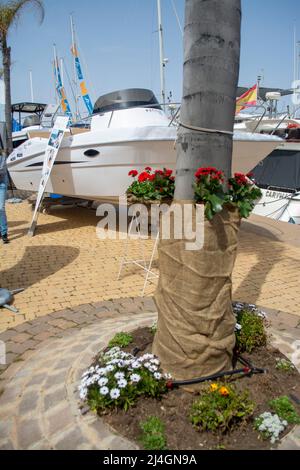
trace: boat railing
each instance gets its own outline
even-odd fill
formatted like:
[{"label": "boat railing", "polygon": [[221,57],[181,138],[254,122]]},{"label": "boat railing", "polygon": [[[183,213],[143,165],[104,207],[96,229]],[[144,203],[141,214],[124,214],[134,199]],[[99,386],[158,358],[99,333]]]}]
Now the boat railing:
[{"label": "boat railing", "polygon": [[271,135],[275,135],[274,134],[276,131],[284,121],[289,115],[287,112],[277,124],[273,131],[272,131]]},{"label": "boat railing", "polygon": [[[178,106],[175,113],[171,115],[173,116],[172,117],[168,126],[170,127],[175,122],[180,110],[180,107],[181,103],[173,102],[175,103],[169,103],[164,106],[171,108],[172,110],[171,106]],[[85,122],[90,124],[92,117],[105,114],[103,113],[105,112],[96,112],[91,115],[81,118],[77,123],[82,123],[84,124]],[[157,105],[152,104],[146,105],[135,106],[131,108],[126,108],[129,109],[150,108],[157,108],[162,109],[160,108],[164,105],[160,103],[155,104]],[[115,110],[111,111],[110,110],[111,114],[109,121],[108,126],[109,129]],[[76,124],[76,121],[73,125]]]}]

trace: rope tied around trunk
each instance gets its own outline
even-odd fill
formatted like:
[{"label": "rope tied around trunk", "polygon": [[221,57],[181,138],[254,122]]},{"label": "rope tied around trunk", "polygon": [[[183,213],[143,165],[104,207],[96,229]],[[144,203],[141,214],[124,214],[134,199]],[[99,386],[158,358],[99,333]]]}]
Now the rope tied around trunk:
[{"label": "rope tied around trunk", "polygon": [[215,129],[211,129],[194,126],[189,125],[185,123],[179,122],[178,125],[186,129],[198,132],[207,133],[219,134],[230,135],[232,136],[234,133],[231,131],[219,130]]}]

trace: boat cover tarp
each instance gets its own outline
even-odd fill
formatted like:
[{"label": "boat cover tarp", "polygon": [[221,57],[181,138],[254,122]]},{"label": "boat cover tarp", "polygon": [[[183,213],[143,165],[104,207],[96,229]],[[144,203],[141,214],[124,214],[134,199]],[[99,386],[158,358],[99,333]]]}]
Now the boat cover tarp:
[{"label": "boat cover tarp", "polygon": [[290,189],[300,190],[300,150],[288,150],[284,148],[274,150],[272,153],[259,163],[252,171],[257,184],[262,187],[269,187],[267,186]]},{"label": "boat cover tarp", "polygon": [[153,92],[147,89],[142,89],[135,88],[131,89],[128,89],[116,91],[99,97],[94,106],[93,114],[120,110],[121,109],[127,109],[135,107],[154,107],[157,109],[161,109],[161,108]]}]

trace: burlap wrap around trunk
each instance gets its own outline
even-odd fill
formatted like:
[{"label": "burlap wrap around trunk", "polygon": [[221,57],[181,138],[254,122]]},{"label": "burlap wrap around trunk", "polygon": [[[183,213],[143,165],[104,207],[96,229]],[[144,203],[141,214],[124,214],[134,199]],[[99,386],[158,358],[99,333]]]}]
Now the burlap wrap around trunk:
[{"label": "burlap wrap around trunk", "polygon": [[235,336],[234,332],[235,320],[232,309],[232,271],[236,257],[240,219],[238,211],[226,208],[219,214],[215,215],[212,221],[204,220],[204,245],[202,249],[188,252],[185,248],[185,240],[160,240],[159,249],[159,262],[160,276],[158,285],[155,295],[155,300],[158,310],[158,326],[153,345],[153,353],[158,356],[165,371],[170,373],[176,380],[184,380],[209,375],[232,368],[232,355],[235,342]]}]

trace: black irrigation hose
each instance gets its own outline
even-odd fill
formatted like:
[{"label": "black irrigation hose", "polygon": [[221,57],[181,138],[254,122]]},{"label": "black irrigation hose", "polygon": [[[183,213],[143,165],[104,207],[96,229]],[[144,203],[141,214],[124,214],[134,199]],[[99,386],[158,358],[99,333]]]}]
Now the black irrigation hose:
[{"label": "black irrigation hose", "polygon": [[[251,362],[247,360],[238,354],[237,360],[246,367],[221,372],[207,376],[184,380],[174,380],[170,379],[167,384],[168,388],[178,387],[178,386],[195,384],[217,379],[226,376],[230,376],[240,374],[251,376],[253,374],[266,373],[268,370],[254,366]],[[135,356],[142,350],[138,347],[135,347],[131,353]],[[144,350],[148,344],[142,349]]]},{"label": "black irrigation hose", "polygon": [[248,367],[251,369],[252,373],[266,373],[267,371],[266,369],[255,367],[251,362],[247,360],[243,357],[239,355],[238,358],[239,362]]},{"label": "black irrigation hose", "polygon": [[238,360],[245,366],[244,368],[236,369],[222,372],[203,377],[185,380],[171,380],[167,383],[169,388],[175,387],[183,385],[190,385],[200,383],[207,381],[214,380],[226,376],[230,376],[238,374],[249,375],[249,376],[253,374],[260,373],[266,373],[268,370],[254,366],[248,361],[242,357],[238,355]]}]

